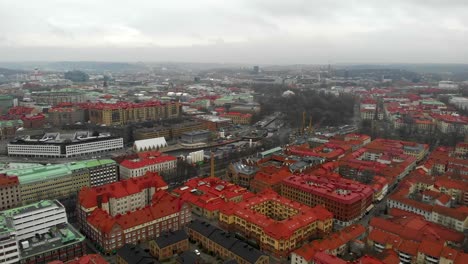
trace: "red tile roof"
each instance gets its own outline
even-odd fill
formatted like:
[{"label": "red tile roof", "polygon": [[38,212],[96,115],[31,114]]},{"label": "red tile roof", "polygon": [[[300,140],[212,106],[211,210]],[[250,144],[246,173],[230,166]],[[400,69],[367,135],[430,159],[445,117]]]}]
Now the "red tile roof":
[{"label": "red tile roof", "polygon": [[373,190],[368,186],[356,181],[342,178],[331,178],[303,174],[292,176],[284,180],[282,184],[302,190],[309,193],[346,204],[351,204],[361,200],[365,200],[372,196],[373,196]]},{"label": "red tile roof", "polygon": [[434,205],[433,207],[433,211],[439,214],[446,216],[456,219],[460,221],[465,221],[468,216],[468,209],[467,211],[466,206],[464,206],[465,208],[461,207],[457,208],[450,208],[443,206],[438,205]]},{"label": "red tile roof", "polygon": [[119,226],[124,230],[170,215],[179,212],[183,203],[181,199],[173,196],[164,191],[160,191],[161,197],[150,205],[144,208],[131,212],[125,214],[112,217],[106,212],[99,208],[95,209],[87,218],[87,223],[104,233],[110,233],[115,225]]},{"label": "red tile roof", "polygon": [[331,255],[324,252],[319,252],[317,253],[316,253],[313,259],[313,262],[317,264],[346,264],[347,262],[343,260],[336,256]]},{"label": "red tile roof", "polygon": [[428,255],[433,257],[438,258],[441,256],[442,251],[444,247],[444,245],[442,242],[436,243],[438,242],[426,241],[422,241],[419,248],[419,252],[424,253],[422,254]]},{"label": "red tile roof", "polygon": [[20,184],[17,176],[8,176],[4,174],[0,174],[0,188],[4,187],[8,187],[16,185]]},{"label": "red tile roof", "polygon": [[102,199],[117,198],[121,198],[133,194],[140,192],[145,189],[153,187],[157,189],[166,189],[167,185],[159,174],[155,172],[151,172],[147,171],[145,175],[141,177],[133,178],[101,186],[95,187],[83,187],[78,195],[78,200],[80,205],[85,208],[92,208],[98,206],[98,197],[101,197]]},{"label": "red tile roof", "polygon": [[8,115],[13,115],[20,116],[24,115],[31,114],[34,109],[35,108],[20,106],[15,106],[17,107],[13,107],[9,108],[8,113]]},{"label": "red tile roof", "polygon": [[227,201],[241,197],[241,200],[255,195],[245,188],[226,181],[224,181],[218,178],[193,178],[187,181],[183,187],[173,190],[173,193],[181,197],[184,201],[209,211],[218,211],[221,207],[225,206]]},{"label": "red tile roof", "polygon": [[270,186],[274,185],[279,184],[285,179],[293,175],[289,170],[289,169],[285,167],[282,167],[279,169],[275,167],[269,166],[263,168],[262,171],[257,172],[254,177],[253,181],[261,182],[265,184]]},{"label": "red tile roof", "polygon": [[399,245],[398,250],[399,251],[405,253],[414,257],[416,257],[420,243],[421,242],[417,242],[410,240],[403,240],[403,242]]},{"label": "red tile roof", "polygon": [[[235,215],[243,219],[247,222],[251,223],[259,227],[269,236],[279,240],[284,239],[289,239],[297,230],[306,226],[318,220],[323,220],[330,219],[334,216],[330,212],[321,206],[317,206],[312,208],[290,200],[283,197],[272,190],[268,189],[239,203],[235,204],[232,203],[228,206],[221,208],[221,212],[226,215]],[[252,209],[252,206],[266,202],[271,202],[278,203],[296,210],[298,211],[298,213],[285,220],[277,221],[263,214],[259,213]]]},{"label": "red tile roof", "polygon": [[72,260],[65,263],[67,264],[106,264],[108,263],[101,255],[97,254],[88,254],[74,260]]},{"label": "red tile roof", "polygon": [[177,158],[173,156],[166,155],[156,151],[149,151],[145,152],[142,152],[138,153],[138,158],[136,159],[126,159],[121,162],[120,165],[126,168],[133,169],[143,168],[151,165],[168,162],[177,160]]},{"label": "red tile roof", "polygon": [[321,240],[315,240],[310,243],[305,245],[300,248],[295,250],[294,253],[304,258],[307,262],[311,261],[316,253],[322,251],[331,251],[336,249],[354,240],[363,235],[366,231],[365,227],[359,224],[357,224],[346,227],[340,231],[332,234],[325,238]]},{"label": "red tile roof", "polygon": [[[366,255],[365,255],[358,260],[353,263],[360,264],[382,264],[385,262],[380,261],[380,260],[370,256]],[[400,262],[395,262],[398,263]]]}]

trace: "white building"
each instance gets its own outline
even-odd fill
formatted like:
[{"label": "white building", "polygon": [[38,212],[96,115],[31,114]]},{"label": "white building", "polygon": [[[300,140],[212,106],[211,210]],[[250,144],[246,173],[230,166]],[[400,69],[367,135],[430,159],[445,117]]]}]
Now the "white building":
[{"label": "white building", "polygon": [[187,161],[190,163],[196,163],[204,160],[204,152],[203,150],[199,150],[201,151],[190,152],[188,156],[187,157]]},{"label": "white building", "polygon": [[157,137],[159,138],[155,138],[140,140],[135,140],[133,148],[135,152],[138,152],[154,150],[158,150],[162,148],[167,147],[167,143],[164,137]]},{"label": "white building", "polygon": [[177,166],[177,158],[173,156],[162,154],[158,152],[149,151],[147,152],[142,152],[138,154],[138,158],[134,159],[128,159],[123,161],[119,164],[119,168],[120,174],[121,179],[125,179],[143,176],[147,171],[154,172],[165,172],[175,170]]},{"label": "white building", "polygon": [[0,263],[10,264],[19,263],[20,255],[17,238],[16,237],[16,231],[12,227],[10,222],[9,224],[3,216],[0,220]]},{"label": "white building", "polygon": [[7,145],[7,147],[9,156],[45,157],[52,157],[56,158],[81,156],[85,155],[96,154],[109,151],[121,149],[123,148],[123,138],[119,138],[113,137],[109,134],[100,133],[96,135],[87,131],[82,131],[72,134],[46,133],[39,139],[35,139],[28,136],[22,138],[18,138]]},{"label": "white building", "polygon": [[0,212],[0,216],[10,220],[17,233],[17,240],[27,239],[33,237],[37,234],[44,234],[48,232],[50,228],[59,224],[68,223],[65,209],[63,205],[56,200],[46,200],[36,203]]},{"label": "white building", "polygon": [[442,89],[458,89],[458,84],[454,83],[456,82],[450,81],[440,81],[438,85],[439,88]]}]

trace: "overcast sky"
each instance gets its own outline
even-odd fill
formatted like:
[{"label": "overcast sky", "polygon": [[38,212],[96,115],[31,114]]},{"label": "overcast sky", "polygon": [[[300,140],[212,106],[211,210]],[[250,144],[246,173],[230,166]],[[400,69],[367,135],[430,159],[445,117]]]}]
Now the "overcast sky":
[{"label": "overcast sky", "polygon": [[0,61],[65,60],[148,61],[170,61],[272,64],[315,63],[394,63],[403,62],[468,63],[468,0],[462,0],[149,0],[0,0]]}]

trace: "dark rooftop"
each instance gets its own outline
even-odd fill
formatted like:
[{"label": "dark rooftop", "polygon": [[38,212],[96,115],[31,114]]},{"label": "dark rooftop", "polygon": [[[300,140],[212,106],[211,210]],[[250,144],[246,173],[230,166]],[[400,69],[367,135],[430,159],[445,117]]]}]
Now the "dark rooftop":
[{"label": "dark rooftop", "polygon": [[159,248],[164,248],[170,245],[180,242],[180,241],[188,239],[188,237],[185,231],[183,230],[179,230],[175,231],[168,231],[163,233],[153,241],[157,244]]},{"label": "dark rooftop", "polygon": [[124,260],[129,264],[158,264],[159,262],[154,258],[150,255],[149,250],[145,250],[139,246],[130,244],[125,244],[123,247],[117,250],[117,256],[121,257]]}]

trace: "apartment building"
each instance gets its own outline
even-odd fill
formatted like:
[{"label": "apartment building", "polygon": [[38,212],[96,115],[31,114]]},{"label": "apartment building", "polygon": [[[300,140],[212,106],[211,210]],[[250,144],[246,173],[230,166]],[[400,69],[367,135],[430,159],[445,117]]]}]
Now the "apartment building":
[{"label": "apartment building", "polygon": [[175,170],[177,166],[177,158],[157,151],[147,151],[145,152],[140,152],[135,155],[127,157],[119,164],[119,168],[120,174],[121,179],[126,179],[135,177],[139,177],[143,175],[148,171],[153,172],[170,172]]},{"label": "apartment building", "polygon": [[85,252],[84,237],[68,224],[65,209],[58,201],[44,200],[39,202],[32,204],[7,210],[0,212],[0,237],[5,238],[0,241],[0,261],[4,263],[46,263],[54,260],[67,261],[82,256]]},{"label": "apartment building", "polygon": [[233,124],[238,124],[247,125],[251,123],[252,118],[252,114],[248,113],[232,112],[226,112],[228,113],[223,113],[219,115],[222,117],[228,118],[232,120]]},{"label": "apartment building", "polygon": [[225,232],[209,224],[209,223],[198,220],[195,220],[187,225],[187,230],[191,239],[199,243],[204,248],[212,252],[223,259],[228,260],[235,260],[235,263],[244,264],[269,264],[269,257],[262,252],[246,244],[246,243],[235,238],[233,234]]},{"label": "apartment building", "polygon": [[125,125],[129,123],[132,123],[148,121],[155,121],[165,119],[178,118],[182,114],[180,102],[172,102],[164,103],[157,101],[147,101],[140,103],[118,102],[113,104],[109,103],[97,103],[88,106],[89,114],[89,119],[91,123],[96,124],[109,126],[120,125]]},{"label": "apartment building", "polygon": [[155,257],[160,261],[165,260],[170,258],[176,254],[179,254],[185,251],[189,250],[189,244],[188,237],[187,233],[183,230],[178,230],[176,231],[170,231],[162,233],[159,237],[149,241],[149,247],[151,255]]},{"label": "apartment building", "polygon": [[19,182],[18,177],[12,176],[10,177],[4,174],[0,174],[0,210],[3,210],[13,208],[21,204],[21,195]]},{"label": "apartment building", "polygon": [[332,213],[322,207],[318,206],[313,208],[306,206],[285,198],[271,190],[267,190],[255,196],[238,203],[229,203],[220,210],[219,217],[219,222],[220,226],[228,230],[238,232],[257,241],[261,250],[270,252],[276,256],[286,256],[293,250],[309,239],[314,238],[321,237],[331,232],[332,228],[333,218]]},{"label": "apartment building", "polygon": [[87,161],[74,162],[63,164],[59,164],[21,168],[7,171],[6,175],[10,178],[17,177],[19,182],[19,186],[20,200],[22,204],[28,204],[43,199],[54,199],[65,198],[75,194],[84,186],[97,186],[109,182],[114,182],[117,178],[117,164],[111,160],[89,160]]},{"label": "apartment building", "polygon": [[77,215],[80,228],[91,240],[98,244],[103,253],[113,252],[127,243],[136,243],[160,236],[162,232],[171,230],[173,231],[181,229],[185,224],[191,220],[190,207],[178,198],[166,193],[167,185],[157,173],[148,172],[145,176],[130,179],[93,188],[83,188],[78,195]]},{"label": "apartment building", "polygon": [[281,194],[287,198],[299,202],[308,206],[313,206],[322,205],[332,213],[335,223],[342,226],[346,226],[356,222],[367,212],[372,209],[373,194],[373,190],[368,186],[352,180],[340,178],[331,178],[312,175],[295,175],[283,180]]},{"label": "apartment building", "polygon": [[245,188],[226,181],[224,181],[218,178],[209,178],[193,178],[187,181],[184,186],[173,190],[173,194],[179,197],[184,201],[190,204],[192,212],[197,215],[205,217],[209,219],[218,219],[220,210],[227,205],[227,202],[239,202],[255,195]]},{"label": "apartment building", "polygon": [[123,138],[115,137],[107,133],[94,133],[87,131],[79,131],[72,134],[51,133],[47,133],[40,137],[25,136],[25,137],[18,138],[8,144],[7,149],[9,156],[38,157],[42,157],[57,158],[83,156],[101,153],[124,148],[123,147]]},{"label": "apartment building", "polygon": [[191,121],[186,121],[177,124],[173,124],[165,126],[158,126],[151,128],[145,128],[135,129],[134,136],[136,140],[148,139],[153,138],[160,137],[164,137],[167,139],[179,139],[183,133],[187,132],[203,130],[207,128],[201,122]]},{"label": "apartment building", "polygon": [[293,251],[290,256],[291,260],[290,264],[298,264],[313,263],[313,260],[317,253],[322,252],[326,252],[333,256],[342,256],[347,254],[352,244],[355,240],[363,238],[366,232],[366,228],[360,224],[356,224],[347,227],[337,232],[331,234],[327,237],[323,239],[319,240],[315,240]]}]

